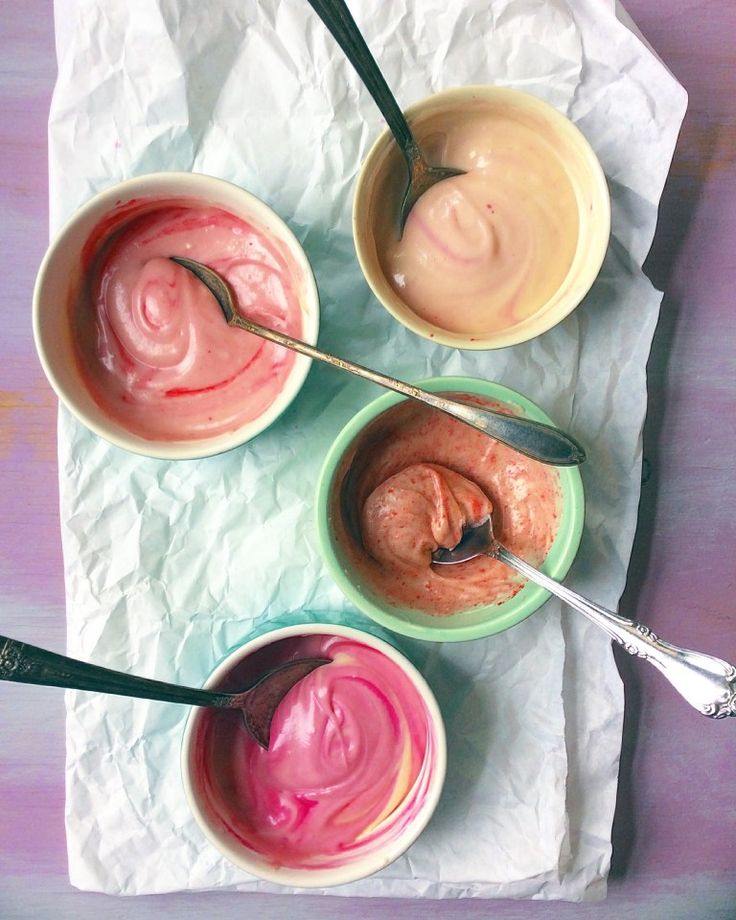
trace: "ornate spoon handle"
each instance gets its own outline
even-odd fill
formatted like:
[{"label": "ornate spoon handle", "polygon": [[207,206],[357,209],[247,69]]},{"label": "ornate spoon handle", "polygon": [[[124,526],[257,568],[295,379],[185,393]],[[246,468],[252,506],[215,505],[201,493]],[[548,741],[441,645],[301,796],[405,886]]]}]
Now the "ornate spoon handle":
[{"label": "ornate spoon handle", "polygon": [[720,659],[698,652],[678,647],[660,639],[646,626],[619,615],[586,599],[537,570],[496,542],[489,554],[515,569],[530,580],[547,589],[599,626],[629,653],[651,662],[692,706],[704,715],[717,719],[736,715],[736,667]]},{"label": "ornate spoon handle", "polygon": [[48,651],[4,636],[0,636],[0,679],[17,682],[93,691],[153,700],[201,706],[229,707],[232,695],[185,687],[115,671]]}]

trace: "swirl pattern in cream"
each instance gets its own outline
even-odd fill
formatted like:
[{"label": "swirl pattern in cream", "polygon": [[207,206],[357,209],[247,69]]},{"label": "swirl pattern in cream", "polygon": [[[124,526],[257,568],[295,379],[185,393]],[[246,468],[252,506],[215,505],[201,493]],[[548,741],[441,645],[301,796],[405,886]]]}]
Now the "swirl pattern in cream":
[{"label": "swirl pattern in cream", "polygon": [[183,255],[205,263],[225,277],[234,291],[239,310],[249,318],[299,337],[302,326],[298,292],[299,271],[284,248],[264,231],[221,209],[189,203],[156,200],[139,202],[135,211],[126,213],[124,222],[104,238],[91,259],[89,288],[76,313],[79,364],[98,403],[130,430],[144,437],[171,441],[210,436],[233,430],[262,414],[280,392],[294,360],[291,352],[240,330],[229,329],[215,301],[204,286],[185,269],[170,261],[169,255]]},{"label": "swirl pattern in cream", "polygon": [[367,645],[337,636],[307,636],[281,641],[279,655],[270,664],[298,657],[328,657],[332,662],[316,670],[294,687],[279,707],[272,723],[270,750],[262,750],[245,730],[238,713],[213,709],[204,713],[197,741],[199,782],[204,790],[209,807],[236,840],[275,864],[294,868],[337,867],[382,846],[417,814],[424,800],[433,768],[435,741],[426,706],[407,676],[389,657]]},{"label": "swirl pattern in cream", "polygon": [[440,547],[452,548],[459,543],[466,526],[479,523],[491,515],[492,503],[478,486],[449,468],[429,463],[421,463],[408,466],[378,485],[367,498],[361,513],[361,531],[365,549],[381,565],[389,569],[430,567],[432,553]]},{"label": "swirl pattern in cream", "polygon": [[[524,580],[500,561],[483,556],[456,566],[436,566],[430,559],[435,548],[456,546],[466,525],[478,523],[491,513],[495,534],[510,550],[538,567],[555,540],[559,522],[561,493],[558,470],[528,458],[458,420],[409,399],[378,416],[355,441],[347,455],[350,464],[339,471],[330,506],[331,525],[347,571],[383,605],[446,616],[487,604],[500,604],[522,590]],[[456,392],[450,396],[501,411],[511,411],[507,405]]]},{"label": "swirl pattern in cream", "polygon": [[577,245],[579,220],[575,189],[557,152],[538,124],[532,127],[508,111],[490,109],[448,123],[446,129],[425,140],[434,161],[467,170],[466,174],[442,181],[423,194],[411,210],[402,239],[386,243],[383,261],[385,272],[402,300],[422,319],[450,332],[481,335],[513,326],[539,310],[561,286],[571,266]]}]

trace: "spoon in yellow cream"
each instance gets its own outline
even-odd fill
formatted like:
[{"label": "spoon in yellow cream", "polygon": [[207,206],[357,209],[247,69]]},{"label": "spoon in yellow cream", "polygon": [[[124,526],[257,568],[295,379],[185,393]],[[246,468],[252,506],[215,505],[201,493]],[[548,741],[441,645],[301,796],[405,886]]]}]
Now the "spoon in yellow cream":
[{"label": "spoon in yellow cream", "polygon": [[399,219],[399,239],[402,234],[409,213],[419,197],[436,183],[450,177],[464,174],[464,170],[429,165],[424,158],[409,125],[378,67],[344,0],[307,0],[341,47],[375,101],[395,139],[406,161],[409,175],[408,185],[401,204]]},{"label": "spoon in yellow cream", "polygon": [[585,459],[585,451],[577,441],[568,434],[552,426],[519,416],[507,414],[445,397],[325,352],[298,339],[248,320],[237,311],[232,291],[226,281],[212,269],[194,260],[174,256],[170,259],[194,274],[211,292],[221,309],[228,324],[312,358],[343,370],[433,407],[464,422],[525,455],[544,463],[559,466],[572,466],[581,464]]}]

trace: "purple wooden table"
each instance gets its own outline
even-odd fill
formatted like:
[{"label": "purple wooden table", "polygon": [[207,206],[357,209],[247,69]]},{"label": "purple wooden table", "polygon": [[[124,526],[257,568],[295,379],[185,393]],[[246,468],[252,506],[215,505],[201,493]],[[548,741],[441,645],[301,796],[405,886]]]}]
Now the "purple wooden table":
[{"label": "purple wooden table", "polygon": [[[650,408],[645,433],[646,466],[638,532],[622,612],[641,619],[673,641],[736,660],[736,487],[732,470],[736,447],[736,155],[736,6],[732,0],[629,0],[627,7],[639,27],[690,94],[690,104],[661,207],[659,227],[646,270],[666,295],[649,365]],[[600,905],[497,901],[412,902],[218,893],[119,899],[76,892],[67,880],[64,832],[63,694],[53,690],[0,684],[0,918],[110,918],[288,916],[298,911],[303,918],[390,917],[401,911],[404,918],[569,918],[592,912],[600,920],[627,918],[698,920],[736,918],[736,807],[734,801],[736,722],[710,722],[691,710],[652,669],[623,655],[618,659],[628,694],[609,899]],[[30,303],[33,280],[47,241],[46,121],[56,69],[49,3],[29,0],[23,4],[0,3],[0,194],[2,198],[1,254],[6,276],[0,343],[0,632],[63,652],[65,619],[57,502],[55,439],[56,404],[35,357],[31,336]]]}]

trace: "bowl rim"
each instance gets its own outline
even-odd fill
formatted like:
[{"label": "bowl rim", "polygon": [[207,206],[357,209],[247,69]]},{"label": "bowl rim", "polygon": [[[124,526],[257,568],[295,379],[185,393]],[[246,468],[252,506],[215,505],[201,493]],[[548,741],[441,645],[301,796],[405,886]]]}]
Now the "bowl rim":
[{"label": "bowl rim", "polygon": [[[345,453],[366,425],[384,411],[406,399],[398,394],[387,393],[374,400],[353,416],[338,433],[325,456],[318,478],[315,507],[319,551],[330,575],[343,593],[361,612],[385,628],[412,638],[435,642],[457,642],[489,637],[510,628],[533,614],[551,597],[549,591],[529,581],[516,595],[500,605],[483,605],[447,617],[426,615],[426,625],[403,620],[400,613],[365,596],[349,577],[340,562],[332,542],[329,515],[330,495],[336,472]],[[581,475],[578,467],[558,467],[563,498],[560,526],[552,546],[539,570],[559,581],[564,579],[576,556],[582,537],[585,514],[585,501]],[[415,385],[432,392],[462,392],[513,403],[522,408],[529,417],[548,424],[554,424],[547,414],[528,398],[507,386],[483,379],[460,376],[447,376],[416,381]],[[451,619],[469,614],[477,615],[482,610],[488,611],[488,619],[452,627],[445,625]]]},{"label": "bowl rim", "polygon": [[[538,111],[553,121],[557,128],[577,143],[590,170],[597,208],[595,241],[570,297],[554,310],[548,309],[549,301],[533,314],[515,325],[490,334],[477,333],[473,334],[453,332],[424,320],[403,304],[403,310],[395,305],[403,303],[392,289],[384,295],[380,281],[370,267],[370,240],[358,205],[367,195],[365,189],[377,163],[394,140],[389,128],[385,128],[374,141],[360,168],[352,197],[352,235],[357,259],[364,277],[374,296],[385,310],[406,328],[429,341],[446,346],[471,350],[493,350],[523,343],[543,334],[565,319],[584,299],[599,274],[609,246],[611,231],[611,206],[608,185],[601,163],[587,138],[573,121],[549,103],[535,95],[514,87],[485,84],[470,84],[438,91],[412,104],[404,113],[409,122],[434,104],[457,101],[509,100]],[[386,287],[389,282],[381,275]]]},{"label": "bowl rim", "polygon": [[344,867],[301,869],[270,865],[264,860],[255,859],[225,832],[218,834],[199,803],[190,762],[194,737],[201,710],[194,707],[189,712],[182,737],[180,756],[180,770],[186,799],[196,823],[218,852],[239,868],[261,879],[283,885],[310,888],[330,887],[349,883],[372,875],[400,857],[419,837],[434,813],[443,789],[447,764],[447,746],[445,725],[437,700],[426,679],[400,649],[383,639],[358,627],[326,621],[298,622],[259,632],[227,654],[214,669],[204,683],[203,688],[210,689],[235,666],[258,649],[286,638],[309,635],[335,635],[351,639],[376,649],[393,661],[409,679],[424,703],[434,734],[435,743],[433,770],[426,796],[419,812],[394,840],[377,852],[355,860]]},{"label": "bowl rim", "polygon": [[[160,171],[129,178],[105,188],[86,201],[70,215],[49,243],[36,275],[32,298],[32,334],[38,358],[47,379],[59,400],[79,422],[95,434],[115,446],[145,457],[167,460],[193,460],[213,456],[240,447],[264,431],[286,411],[301,390],[312,364],[312,358],[297,354],[283,389],[263,413],[234,431],[210,437],[168,441],[144,438],[126,430],[124,426],[107,416],[101,406],[96,413],[87,412],[78,405],[58,376],[46,349],[43,327],[43,295],[51,264],[77,225],[99,214],[98,219],[120,203],[138,196],[169,198],[177,197],[204,200],[219,191],[222,197],[236,197],[242,200],[246,209],[269,225],[275,226],[303,275],[304,301],[309,309],[302,310],[303,340],[316,346],[320,324],[319,294],[313,269],[301,244],[286,222],[261,198],[230,181],[198,172]],[[175,190],[161,192],[161,186],[180,186]]]}]

